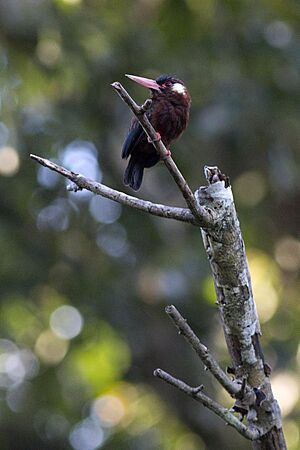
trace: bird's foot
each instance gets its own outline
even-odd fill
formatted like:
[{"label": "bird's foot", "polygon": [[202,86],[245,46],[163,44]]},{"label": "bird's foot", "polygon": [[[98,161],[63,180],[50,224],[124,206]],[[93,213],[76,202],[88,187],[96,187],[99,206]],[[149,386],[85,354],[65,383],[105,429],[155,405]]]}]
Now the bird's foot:
[{"label": "bird's foot", "polygon": [[161,140],[161,136],[159,132],[156,132],[156,139],[152,139],[148,136],[147,135],[147,139],[149,143],[153,143]]},{"label": "bird's foot", "polygon": [[171,157],[171,151],[168,147],[167,152],[163,157],[161,157],[162,162],[163,161]]}]

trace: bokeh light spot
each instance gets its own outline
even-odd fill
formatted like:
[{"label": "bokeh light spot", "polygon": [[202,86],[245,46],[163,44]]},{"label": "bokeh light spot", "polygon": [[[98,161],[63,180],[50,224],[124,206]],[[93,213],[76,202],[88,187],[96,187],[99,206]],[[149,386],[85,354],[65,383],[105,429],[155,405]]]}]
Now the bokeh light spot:
[{"label": "bokeh light spot", "polygon": [[30,389],[30,384],[28,383],[21,383],[8,389],[6,396],[6,400],[7,404],[11,410],[11,411],[16,412],[20,412],[24,410],[28,404],[28,400]]},{"label": "bokeh light spot", "polygon": [[18,171],[20,163],[19,156],[17,151],[15,148],[8,146],[4,146],[0,147],[0,175],[8,176],[12,176],[13,175]]},{"label": "bokeh light spot", "polygon": [[110,224],[118,220],[121,214],[122,210],[121,205],[109,199],[98,196],[93,196],[90,202],[89,210],[91,214],[95,220],[106,224]]},{"label": "bokeh light spot", "polygon": [[46,364],[53,365],[57,364],[62,361],[66,354],[68,350],[68,341],[62,339],[57,336],[50,330],[44,330],[39,336],[36,342],[35,347],[35,351],[38,357]]},{"label": "bokeh light spot", "polygon": [[59,62],[61,58],[61,48],[58,42],[53,41],[55,40],[47,39],[42,39],[38,44],[36,49],[37,55],[40,61],[45,65],[50,67],[53,66]]},{"label": "bokeh light spot", "polygon": [[[60,158],[64,166],[76,173],[82,174],[82,175],[95,181],[101,182],[102,177],[102,173],[99,166],[97,158],[98,150],[92,142],[79,140],[75,140],[68,144],[61,153]],[[76,192],[70,191],[69,194],[74,200],[86,200],[93,196],[93,194],[86,190]]]},{"label": "bokeh light spot", "polygon": [[279,292],[278,288],[280,280],[279,279],[279,272],[276,265],[265,253],[257,250],[252,250],[248,252],[249,264],[252,282],[254,297],[258,312],[259,317],[261,322],[264,323],[271,319],[278,307],[279,301]]},{"label": "bokeh light spot", "polygon": [[105,395],[98,398],[94,401],[92,409],[93,413],[97,416],[100,421],[102,426],[110,428],[117,425],[121,421],[125,414],[125,410],[124,406],[122,402],[118,397],[111,395]]},{"label": "bokeh light spot", "polygon": [[104,438],[104,434],[102,429],[99,424],[92,420],[93,419],[88,418],[77,424],[73,430],[71,431],[69,439],[72,446],[75,450],[94,450],[100,446],[103,442]]},{"label": "bokeh light spot", "polygon": [[[130,364],[131,355],[130,350],[124,339],[118,336],[113,329],[103,322],[98,324],[97,329],[98,333],[95,330],[94,340],[88,344],[77,345],[70,353],[66,366],[66,371],[72,376],[76,375],[77,379],[84,385],[87,385],[90,391],[94,390],[96,396],[99,392],[111,385],[112,382],[120,379],[128,368]],[[95,336],[98,334],[98,338]]]},{"label": "bokeh light spot", "polygon": [[124,256],[127,252],[129,247],[127,239],[127,235],[126,231],[124,227],[117,223],[101,229],[97,235],[96,240],[98,247],[102,249],[107,254],[112,257],[118,258]]},{"label": "bokeh light spot", "polygon": [[207,302],[207,303],[215,305],[216,301],[216,293],[215,291],[213,277],[211,276],[209,276],[205,278],[202,283],[202,293],[204,298]]},{"label": "bokeh light spot", "polygon": [[286,420],[288,421],[284,421],[283,426],[284,433],[287,445],[288,450],[298,450],[299,448],[299,427],[295,421],[291,420]]},{"label": "bokeh light spot", "polygon": [[233,184],[233,188],[235,195],[236,199],[241,203],[247,206],[254,206],[262,200],[266,194],[266,183],[264,177],[259,172],[255,171],[249,171],[242,174],[237,178]]},{"label": "bokeh light spot", "polygon": [[174,300],[182,300],[186,294],[187,288],[187,281],[185,277],[181,271],[177,270],[168,270],[162,270],[157,280],[162,294],[166,298]]},{"label": "bokeh light spot", "polygon": [[69,218],[70,206],[69,202],[65,199],[56,199],[53,203],[39,211],[37,219],[37,228],[41,231],[52,229],[56,231],[63,231],[67,229],[69,225]]},{"label": "bokeh light spot", "polygon": [[36,356],[32,353],[30,349],[24,349],[20,350],[13,342],[5,339],[0,339],[0,387],[7,388],[20,384],[26,379],[30,379],[37,375],[39,369],[39,365]]},{"label": "bokeh light spot", "polygon": [[294,408],[298,401],[299,397],[299,380],[296,375],[288,372],[282,372],[275,374],[272,378],[272,387],[275,397],[279,403],[281,410],[283,416],[287,416]]},{"label": "bokeh light spot", "polygon": [[140,298],[146,303],[152,304],[167,300],[178,301],[183,299],[187,291],[187,281],[184,275],[179,270],[157,270],[156,268],[148,267],[144,267],[140,272],[138,278],[138,286]]},{"label": "bokeh light spot", "polygon": [[275,257],[277,262],[283,270],[290,271],[295,271],[299,269],[300,265],[300,241],[290,236],[286,236],[277,241],[275,248]]},{"label": "bokeh light spot", "polygon": [[63,3],[69,5],[79,5],[81,2],[81,0],[59,0]]},{"label": "bokeh light spot", "polygon": [[50,321],[50,325],[52,330],[58,337],[66,339],[71,339],[77,336],[81,332],[83,324],[83,320],[81,315],[77,309],[73,306],[63,305],[55,310],[51,315]]},{"label": "bokeh light spot", "polygon": [[60,179],[60,175],[58,173],[54,172],[43,166],[38,167],[37,178],[40,185],[49,189],[54,188],[58,183]]},{"label": "bokeh light spot", "polygon": [[292,38],[292,31],[289,25],[282,21],[274,21],[267,26],[265,30],[265,38],[268,43],[272,46],[276,48],[284,48],[289,45]]},{"label": "bokeh light spot", "polygon": [[[128,417],[129,421],[131,415],[131,420],[130,427],[128,431],[131,435],[136,436],[140,435],[144,433],[152,427],[160,423],[164,415],[164,406],[158,396],[154,394],[151,390],[145,389],[140,392],[139,399],[131,405]],[[150,448],[157,448],[157,446],[150,446]]]},{"label": "bokeh light spot", "polygon": [[175,450],[205,450],[205,445],[200,437],[193,433],[187,433],[182,435],[176,440],[176,443],[174,449]]},{"label": "bokeh light spot", "polygon": [[37,359],[34,353],[29,349],[23,349],[19,350],[19,357],[25,370],[25,378],[27,379],[31,379],[35,377],[38,374],[39,370],[39,364]]}]

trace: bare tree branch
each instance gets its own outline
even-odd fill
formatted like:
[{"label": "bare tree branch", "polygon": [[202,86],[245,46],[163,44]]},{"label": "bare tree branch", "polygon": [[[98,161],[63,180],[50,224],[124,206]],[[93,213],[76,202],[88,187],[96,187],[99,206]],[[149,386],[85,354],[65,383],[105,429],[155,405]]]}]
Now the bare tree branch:
[{"label": "bare tree branch", "polygon": [[215,359],[211,354],[205,345],[202,344],[189,325],[176,308],[175,306],[171,305],[165,308],[166,312],[173,321],[181,334],[182,334],[192,347],[206,367],[230,395],[235,396],[241,391],[241,384],[238,383],[231,380],[225,372],[224,372]]},{"label": "bare tree branch", "polygon": [[205,174],[209,186],[201,187],[195,194],[196,199],[205,208],[214,210],[216,217],[216,225],[209,229],[202,228],[202,236],[204,245],[211,268],[217,297],[217,303],[221,318],[227,346],[231,357],[233,367],[231,371],[237,380],[244,383],[244,399],[241,393],[235,407],[245,409],[249,426],[258,426],[263,436],[252,444],[253,450],[287,450],[282,429],[282,422],[280,410],[277,402],[273,395],[270,380],[270,368],[265,362],[260,340],[261,331],[253,294],[245,247],[235,207],[229,180],[217,167],[205,167]]},{"label": "bare tree branch", "polygon": [[154,371],[154,376],[160,378],[193,398],[212,411],[217,415],[223,419],[228,425],[236,429],[241,435],[250,440],[256,440],[260,437],[260,433],[258,429],[254,427],[250,428],[246,426],[235,416],[227,409],[206,395],[202,392],[203,386],[193,388],[185,383],[181,380],[175,378],[168,373],[159,368]]},{"label": "bare tree branch", "polygon": [[126,104],[127,104],[137,118],[146,133],[151,140],[155,148],[171,174],[182,193],[190,210],[201,225],[207,227],[211,226],[213,222],[212,216],[200,205],[196,202],[195,197],[185,179],[179,170],[173,159],[169,155],[167,150],[161,139],[157,139],[157,134],[146,115],[145,112],[149,106],[149,102],[146,101],[141,108],[130,96],[124,88],[119,82],[115,82],[111,85]]},{"label": "bare tree branch", "polygon": [[138,106],[132,99],[120,83],[115,82],[112,86],[133,112],[139,121],[179,187],[190,209],[178,208],[156,204],[136,198],[85,178],[43,158],[31,154],[32,159],[71,180],[80,189],[84,189],[154,215],[178,220],[200,226],[205,248],[211,267],[217,296],[217,300],[227,345],[233,364],[231,372],[235,377],[235,381],[231,381],[175,308],[171,307],[167,312],[181,332],[192,346],[206,366],[225,389],[237,399],[233,408],[247,417],[248,427],[241,423],[232,413],[201,392],[201,387],[193,388],[178,380],[160,369],[155,370],[156,375],[194,398],[213,411],[246,438],[252,440],[252,450],[286,450],[279,405],[273,396],[269,377],[270,369],[265,362],[259,339],[261,332],[254,301],[244,244],[235,208],[229,180],[217,167],[205,167],[205,174],[209,186],[200,187],[194,195],[162,142],[157,136],[145,113],[152,101],[148,99],[142,106]]},{"label": "bare tree branch", "polygon": [[[207,350],[195,335],[186,322],[174,307],[167,307],[166,311],[175,323],[179,330],[189,342],[211,372],[220,383],[236,400],[232,410],[238,412],[247,419],[248,424],[242,432],[231,423],[242,435],[247,430],[248,438],[252,440],[252,450],[287,450],[283,432],[280,409],[276,400],[273,395],[269,376],[270,368],[265,362],[259,338],[261,333],[252,291],[251,280],[246,257],[244,244],[236,212],[232,193],[228,177],[220,172],[219,168],[205,166],[205,174],[209,186],[200,187],[195,196],[201,206],[214,214],[214,226],[209,228],[202,227],[202,235],[206,252],[211,266],[217,297],[217,302],[221,317],[227,345],[233,364],[231,371],[235,378],[234,383],[230,380]],[[188,386],[159,369],[155,374],[200,401],[201,393],[195,393],[195,389]],[[211,409],[229,423],[231,415],[224,417],[223,410],[217,407]],[[240,386],[238,391],[235,386]]]},{"label": "bare tree branch", "polygon": [[160,217],[173,219],[199,226],[199,224],[189,209],[168,206],[160,204],[157,204],[134,197],[113,189],[100,183],[90,180],[79,174],[77,174],[44,158],[31,154],[30,157],[42,165],[58,173],[72,181],[80,189],[85,189],[102,196],[123,204]]}]

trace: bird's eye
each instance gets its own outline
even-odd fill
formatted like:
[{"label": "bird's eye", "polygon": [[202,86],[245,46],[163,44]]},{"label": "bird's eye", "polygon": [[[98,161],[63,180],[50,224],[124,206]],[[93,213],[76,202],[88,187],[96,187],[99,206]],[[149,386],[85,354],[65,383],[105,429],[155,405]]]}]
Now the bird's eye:
[{"label": "bird's eye", "polygon": [[163,89],[168,88],[172,86],[172,83],[170,81],[166,81],[166,82],[162,84],[162,87]]},{"label": "bird's eye", "polygon": [[174,84],[170,81],[167,81],[165,82],[161,85],[162,90],[163,89],[169,88]]}]

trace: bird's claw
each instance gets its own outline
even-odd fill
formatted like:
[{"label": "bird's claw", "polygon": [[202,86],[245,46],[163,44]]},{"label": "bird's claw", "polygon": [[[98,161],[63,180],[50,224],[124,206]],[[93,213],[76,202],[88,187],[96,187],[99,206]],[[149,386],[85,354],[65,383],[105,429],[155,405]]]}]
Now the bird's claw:
[{"label": "bird's claw", "polygon": [[[161,140],[161,136],[159,132],[156,132],[156,139],[151,139],[148,135],[147,138],[148,142],[154,144],[152,143],[157,142]],[[170,156],[171,158],[171,153],[170,149],[167,149],[167,153],[162,157],[160,158],[162,161],[168,159]]]},{"label": "bird's claw", "polygon": [[147,139],[149,143],[153,143],[161,140],[161,136],[159,132],[156,132],[156,139],[152,139],[148,136],[147,135]]},{"label": "bird's claw", "polygon": [[167,153],[162,157],[161,158],[162,162],[163,161],[171,157],[171,153],[170,149],[167,149]]}]

